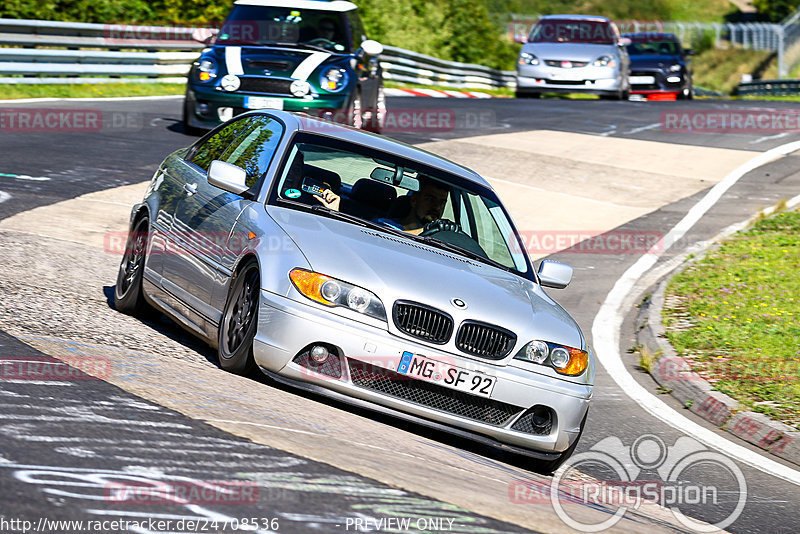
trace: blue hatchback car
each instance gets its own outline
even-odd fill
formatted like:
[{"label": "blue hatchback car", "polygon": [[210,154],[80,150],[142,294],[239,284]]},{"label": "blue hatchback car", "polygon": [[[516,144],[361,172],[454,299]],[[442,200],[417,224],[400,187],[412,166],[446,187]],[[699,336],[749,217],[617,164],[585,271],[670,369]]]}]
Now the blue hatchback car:
[{"label": "blue hatchback car", "polygon": [[339,0],[237,0],[220,30],[193,65],[189,73],[183,116],[186,131],[192,133],[210,129],[246,111],[256,109],[275,109],[307,113],[317,117],[379,132],[386,110],[379,56],[384,49],[378,42],[367,39],[355,3]]}]

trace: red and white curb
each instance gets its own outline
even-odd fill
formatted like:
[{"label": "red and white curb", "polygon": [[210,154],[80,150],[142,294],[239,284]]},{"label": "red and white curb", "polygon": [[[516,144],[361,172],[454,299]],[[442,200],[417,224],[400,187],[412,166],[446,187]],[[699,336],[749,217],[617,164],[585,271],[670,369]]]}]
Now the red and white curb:
[{"label": "red and white curb", "polygon": [[385,91],[386,96],[405,96],[422,97],[445,98],[494,98],[489,94],[480,92],[470,91],[438,90],[421,88],[413,89],[387,88]]}]

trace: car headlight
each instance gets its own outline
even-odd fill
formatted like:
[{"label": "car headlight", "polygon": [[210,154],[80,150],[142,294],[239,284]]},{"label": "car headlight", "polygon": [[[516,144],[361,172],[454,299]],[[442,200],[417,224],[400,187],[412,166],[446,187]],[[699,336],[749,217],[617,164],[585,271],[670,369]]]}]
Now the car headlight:
[{"label": "car headlight", "polygon": [[588,365],[588,352],[579,349],[539,340],[533,340],[523,347],[515,357],[516,360],[527,361],[542,365],[548,365],[555,369],[558,373],[571,376],[576,376],[582,374],[586,369]]},{"label": "car headlight", "polygon": [[604,67],[615,67],[615,62],[613,58],[607,55],[603,55],[592,62],[593,66]]},{"label": "car headlight", "polygon": [[674,64],[669,67],[669,71],[674,72],[678,72],[681,70],[682,66],[679,64]]},{"label": "car headlight", "polygon": [[523,65],[538,65],[540,62],[538,58],[534,55],[526,52],[521,52],[518,59],[518,64]]},{"label": "car headlight", "polygon": [[373,293],[365,289],[325,275],[296,267],[289,272],[290,279],[297,290],[306,297],[314,301],[330,307],[344,307],[386,322],[385,308],[379,298]]},{"label": "car headlight", "polygon": [[208,57],[209,58],[202,58],[198,61],[196,71],[195,71],[198,81],[203,82],[207,82],[211,81],[217,77],[218,69],[216,61],[212,58]]},{"label": "car headlight", "polygon": [[320,76],[320,86],[325,90],[331,92],[338,92],[347,86],[349,80],[349,76],[347,72],[344,68],[335,67],[324,70]]}]

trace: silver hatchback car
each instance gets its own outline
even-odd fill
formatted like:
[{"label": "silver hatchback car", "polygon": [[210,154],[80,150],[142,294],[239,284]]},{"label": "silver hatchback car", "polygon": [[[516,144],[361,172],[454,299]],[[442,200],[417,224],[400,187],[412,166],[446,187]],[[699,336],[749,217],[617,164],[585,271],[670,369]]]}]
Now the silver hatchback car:
[{"label": "silver hatchback car", "polygon": [[213,130],[190,147],[168,155],[155,174],[143,200],[132,209],[130,236],[114,292],[117,309],[133,314],[150,304],[218,349],[220,367],[241,374],[259,368],[273,379],[533,457],[540,470],[552,471],[572,453],[582,432],[594,384],[595,360],[578,325],[542,288],[564,288],[573,276],[571,267],[544,259],[535,273],[509,215],[488,183],[472,171],[422,150],[379,136],[285,112],[261,111],[244,114]]},{"label": "silver hatchback car", "polygon": [[574,15],[549,15],[541,18],[531,31],[526,44],[522,47],[517,63],[517,97],[539,97],[543,92],[578,93],[589,93],[615,99],[627,99],[630,94],[629,72],[630,63],[625,46],[631,41],[622,38],[615,24],[605,17]]}]

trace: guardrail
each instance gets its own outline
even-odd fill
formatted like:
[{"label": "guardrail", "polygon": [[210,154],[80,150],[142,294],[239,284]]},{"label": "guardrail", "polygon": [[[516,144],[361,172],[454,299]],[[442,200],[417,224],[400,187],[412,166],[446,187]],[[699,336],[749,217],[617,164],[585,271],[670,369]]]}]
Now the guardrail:
[{"label": "guardrail", "polygon": [[[31,20],[0,19],[0,50],[0,84],[147,82],[183,82],[198,51],[206,46],[202,40],[212,35],[215,30],[203,28],[113,25]],[[500,71],[479,65],[448,61],[386,45],[381,61],[385,79],[400,82],[474,89],[486,89],[502,87],[515,87],[514,71]]]},{"label": "guardrail", "polygon": [[800,80],[761,80],[757,81],[740,83],[735,90],[735,94],[739,96],[752,95],[764,96],[768,95],[775,96],[795,96],[800,95]]}]

